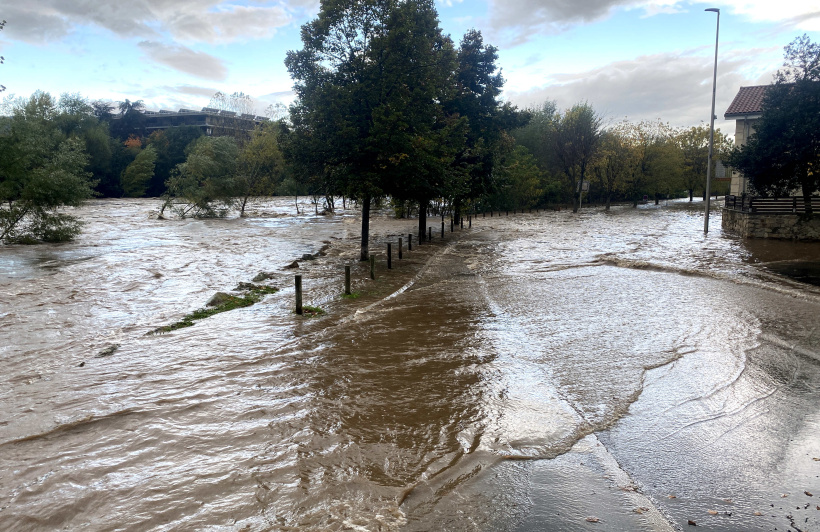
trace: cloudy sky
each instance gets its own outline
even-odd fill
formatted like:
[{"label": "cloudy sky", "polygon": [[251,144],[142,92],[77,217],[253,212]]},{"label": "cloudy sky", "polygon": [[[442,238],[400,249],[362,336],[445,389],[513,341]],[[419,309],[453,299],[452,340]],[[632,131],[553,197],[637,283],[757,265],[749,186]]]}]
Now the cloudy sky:
[{"label": "cloudy sky", "polygon": [[[506,79],[504,98],[520,106],[534,105],[549,99],[564,107],[586,100],[613,122],[626,117],[632,120],[660,118],[680,127],[709,121],[716,17],[704,8],[721,8],[717,103],[718,126],[733,131],[721,117],[740,86],[769,83],[782,60],[784,46],[803,33],[820,41],[820,3],[816,0],[728,0],[712,3],[683,0],[436,0],[442,26],[457,42],[469,28],[481,29],[486,41],[499,47],[499,64]],[[78,92],[92,99],[143,99],[149,109],[197,108],[206,105],[215,91],[248,93],[259,101],[259,112],[271,102],[290,100],[292,83],[283,64],[286,51],[300,48],[299,27],[317,13],[318,0],[23,0],[0,0],[0,18],[8,21],[0,36],[0,53],[6,60],[0,67],[0,84],[7,86],[7,94],[26,96],[39,89],[53,93]]]}]

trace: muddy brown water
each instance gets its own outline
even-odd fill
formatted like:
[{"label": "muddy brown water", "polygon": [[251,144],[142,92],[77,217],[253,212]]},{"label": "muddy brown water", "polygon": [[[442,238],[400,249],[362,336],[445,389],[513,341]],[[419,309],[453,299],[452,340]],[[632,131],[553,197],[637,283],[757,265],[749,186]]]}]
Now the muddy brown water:
[{"label": "muddy brown water", "polygon": [[[671,203],[667,206],[477,217],[471,226],[407,251],[406,240],[417,222],[375,215],[371,248],[378,256],[377,280],[370,280],[368,266],[357,261],[358,218],[354,209],[317,217],[309,204],[296,216],[292,198],[257,203],[247,219],[157,221],[155,200],[96,200],[78,211],[88,225],[77,243],[0,249],[0,530],[671,530],[687,528],[690,520],[714,530],[817,529],[820,520],[820,290],[798,275],[820,259],[820,246],[808,244],[745,242],[719,232],[719,216],[704,237],[700,204]],[[282,289],[253,306],[220,314],[164,335],[145,334],[203,306],[214,292],[229,290],[263,271],[274,273],[266,283]],[[325,250],[315,261],[300,261],[306,303],[324,308],[326,315],[309,319],[293,315],[293,260]],[[355,298],[341,298],[345,264],[352,265]],[[394,242],[393,270],[386,270],[384,254],[386,242]],[[397,237],[405,240],[404,259],[396,259]]]}]

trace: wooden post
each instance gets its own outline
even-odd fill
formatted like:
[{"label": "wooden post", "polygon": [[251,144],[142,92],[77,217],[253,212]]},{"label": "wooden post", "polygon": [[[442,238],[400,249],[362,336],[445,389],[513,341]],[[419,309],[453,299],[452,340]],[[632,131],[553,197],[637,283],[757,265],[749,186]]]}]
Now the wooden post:
[{"label": "wooden post", "polygon": [[409,234],[408,235],[408,251],[412,251],[412,233],[411,233]]},{"label": "wooden post", "polygon": [[295,275],[295,296],[296,310],[296,314],[301,315],[303,314],[302,295],[302,275]]},{"label": "wooden post", "polygon": [[370,254],[369,258],[370,262],[370,275],[371,279],[375,280],[375,255]]},{"label": "wooden post", "polygon": [[388,269],[392,269],[392,244],[388,242],[387,245],[387,267]]},{"label": "wooden post", "polygon": [[402,239],[400,236],[398,239],[398,257],[401,261],[402,257]]}]

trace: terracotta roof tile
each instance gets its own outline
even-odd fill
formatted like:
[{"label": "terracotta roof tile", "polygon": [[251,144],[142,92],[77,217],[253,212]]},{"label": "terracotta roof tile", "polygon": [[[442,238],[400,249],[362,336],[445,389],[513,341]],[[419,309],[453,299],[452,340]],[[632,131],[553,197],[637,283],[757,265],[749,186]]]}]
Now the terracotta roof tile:
[{"label": "terracotta roof tile", "polygon": [[723,116],[728,119],[734,116],[749,114],[760,114],[764,95],[766,90],[770,85],[757,86],[741,87],[739,91]]}]

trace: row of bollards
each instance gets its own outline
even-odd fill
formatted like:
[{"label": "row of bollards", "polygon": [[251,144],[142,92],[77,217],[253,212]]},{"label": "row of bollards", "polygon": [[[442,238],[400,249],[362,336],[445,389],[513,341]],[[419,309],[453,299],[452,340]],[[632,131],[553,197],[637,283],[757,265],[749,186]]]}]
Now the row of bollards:
[{"label": "row of bollards", "polygon": [[[302,284],[302,275],[295,275],[295,290],[296,314],[303,315]],[[351,289],[351,265],[345,265],[345,271],[344,294],[348,296],[352,294]],[[376,280],[375,269],[375,255],[369,255],[370,274],[370,278]],[[387,268],[392,270],[392,243],[387,243]],[[403,240],[400,236],[398,239],[398,258],[402,260],[403,256],[402,250]],[[412,233],[408,233],[407,246],[408,251],[412,251]],[[445,238],[445,222],[441,221],[441,238]],[[428,227],[427,241],[432,242],[432,227]],[[454,227],[455,223],[453,218],[450,219],[450,231],[454,233]],[[468,215],[468,228],[472,228],[472,215]],[[460,218],[460,227],[464,229],[464,219],[462,215]],[[486,218],[486,210],[481,215]],[[494,212],[490,210],[490,216],[493,217]],[[506,215],[509,216],[509,211],[506,211]],[[532,208],[528,211],[532,214]],[[513,210],[513,214],[516,214],[516,210]],[[536,208],[536,213],[540,210]]]}]

